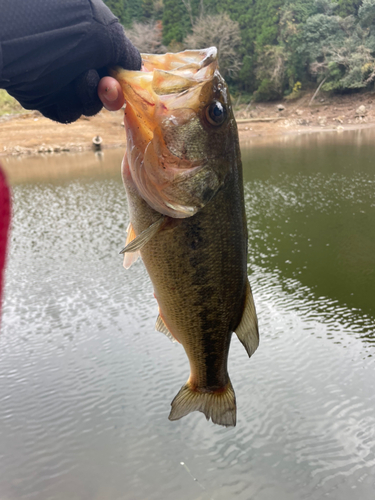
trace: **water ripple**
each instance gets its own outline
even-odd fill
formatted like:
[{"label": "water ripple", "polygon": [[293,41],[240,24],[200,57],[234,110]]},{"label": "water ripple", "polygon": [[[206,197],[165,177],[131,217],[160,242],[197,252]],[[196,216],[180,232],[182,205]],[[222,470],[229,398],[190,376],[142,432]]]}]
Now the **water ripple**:
[{"label": "water ripple", "polygon": [[[257,195],[262,211],[248,202],[250,237],[250,278],[258,311],[262,345],[250,361],[236,336],[230,349],[229,370],[238,401],[238,426],[230,430],[207,423],[202,414],[193,414],[175,423],[167,420],[171,401],[188,377],[188,362],[182,349],[154,330],[157,309],[150,282],[141,261],[125,273],[118,251],[124,243],[127,210],[120,179],[86,179],[58,184],[25,184],[14,187],[14,220],[0,348],[0,492],[5,499],[69,499],[194,500],[258,499],[319,500],[324,497],[351,500],[354,492],[361,500],[373,499],[375,468],[375,407],[372,314],[307,285],[302,275],[289,275],[281,265],[273,266],[267,250],[258,260],[256,237],[279,255],[281,238],[271,221],[266,232],[258,222],[268,210],[273,218],[280,208],[276,225],[302,210],[302,202],[313,208],[315,198],[299,192],[300,181],[288,190],[285,184]],[[338,176],[330,185],[340,199],[357,195]],[[287,234],[291,241],[301,241],[300,233],[291,227]],[[267,192],[274,198],[267,206]],[[327,186],[322,177],[320,187]]]}]

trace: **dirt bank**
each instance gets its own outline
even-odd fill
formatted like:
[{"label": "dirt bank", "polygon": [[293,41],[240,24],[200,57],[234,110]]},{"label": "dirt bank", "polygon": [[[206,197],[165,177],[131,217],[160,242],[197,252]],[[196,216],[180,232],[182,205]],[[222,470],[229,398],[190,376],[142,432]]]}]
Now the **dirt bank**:
[{"label": "dirt bank", "polygon": [[37,112],[0,118],[0,155],[36,154],[41,153],[56,153],[64,151],[83,151],[91,148],[93,138],[99,135],[102,139],[104,147],[117,147],[125,145],[125,134],[122,119],[123,115],[122,111],[111,113],[105,110],[94,117],[89,118],[83,117],[73,124],[65,125],[57,123],[45,118]]},{"label": "dirt bank", "polygon": [[[240,140],[244,141],[258,137],[268,138],[272,141],[272,136],[286,134],[306,133],[318,131],[334,131],[372,127],[375,126],[375,93],[326,97],[319,97],[309,107],[310,95],[306,95],[298,100],[290,102],[284,101],[277,103],[256,103],[236,109],[236,117],[238,121]],[[0,117],[0,156],[9,155],[52,153],[64,151],[82,151],[92,149],[92,139],[99,135],[102,139],[103,148],[125,147],[125,134],[122,119],[123,111],[111,112],[104,110],[94,117],[81,119],[71,125],[64,125],[53,122],[43,117],[37,112],[11,116]]]}]

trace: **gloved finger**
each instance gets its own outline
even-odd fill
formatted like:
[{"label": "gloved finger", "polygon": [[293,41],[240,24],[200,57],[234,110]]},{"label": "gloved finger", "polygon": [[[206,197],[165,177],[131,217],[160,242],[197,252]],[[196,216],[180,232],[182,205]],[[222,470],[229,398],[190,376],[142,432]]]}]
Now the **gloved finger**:
[{"label": "gloved finger", "polygon": [[126,36],[124,29],[119,23],[114,23],[110,25],[108,30],[110,34],[112,41],[113,52],[111,60],[106,61],[107,66],[118,65],[125,69],[137,71],[141,69],[142,62],[140,53],[133,45]]},{"label": "gloved finger", "polygon": [[53,98],[53,104],[41,107],[39,110],[44,116],[60,123],[71,123],[78,119],[82,113],[82,105],[75,91],[75,82],[72,82],[63,89]]},{"label": "gloved finger", "polygon": [[89,70],[76,78],[75,83],[75,88],[78,98],[82,105],[82,109],[81,114],[88,116],[92,116],[98,113],[102,108],[102,103],[99,98],[97,91],[98,85],[100,80],[100,76],[96,70]]},{"label": "gloved finger", "polygon": [[94,70],[89,70],[78,77],[54,96],[54,100],[55,104],[41,108],[40,111],[44,116],[61,123],[70,123],[77,120],[81,115],[92,116],[98,113],[102,108],[102,103],[99,98],[97,93],[97,89],[100,78],[98,72]]},{"label": "gloved finger", "polygon": [[98,95],[105,108],[111,111],[119,110],[123,105],[125,103],[125,99],[119,82],[113,78],[108,76],[101,79],[98,86]]}]

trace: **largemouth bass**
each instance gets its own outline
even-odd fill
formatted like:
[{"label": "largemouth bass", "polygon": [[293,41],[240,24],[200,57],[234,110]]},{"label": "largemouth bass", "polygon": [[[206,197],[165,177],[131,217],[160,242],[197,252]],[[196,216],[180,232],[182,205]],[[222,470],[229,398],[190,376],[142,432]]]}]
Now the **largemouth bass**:
[{"label": "largemouth bass", "polygon": [[182,344],[190,362],[190,378],[171,403],[170,420],[176,420],[194,411],[201,411],[216,424],[231,426],[236,425],[236,408],[235,395],[227,370],[228,355],[232,333],[235,332],[250,357],[258,347],[259,339],[256,313],[247,274],[247,231],[244,203],[242,172],[238,135],[227,86],[218,70],[216,48],[161,55],[142,54],[144,71],[136,72],[115,68],[111,73],[121,84],[126,101],[124,122],[127,136],[127,151],[124,158],[122,172],[129,205],[130,221],[125,249],[124,267],[129,268],[140,253],[152,282],[159,307],[156,329]]}]

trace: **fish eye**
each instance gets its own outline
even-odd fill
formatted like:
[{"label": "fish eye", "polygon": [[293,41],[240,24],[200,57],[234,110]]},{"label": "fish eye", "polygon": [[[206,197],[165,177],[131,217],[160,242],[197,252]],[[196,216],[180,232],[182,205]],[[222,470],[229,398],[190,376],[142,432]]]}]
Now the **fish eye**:
[{"label": "fish eye", "polygon": [[209,123],[215,126],[219,126],[220,125],[225,121],[226,115],[226,110],[223,106],[219,101],[213,101],[206,109],[206,116]]}]

